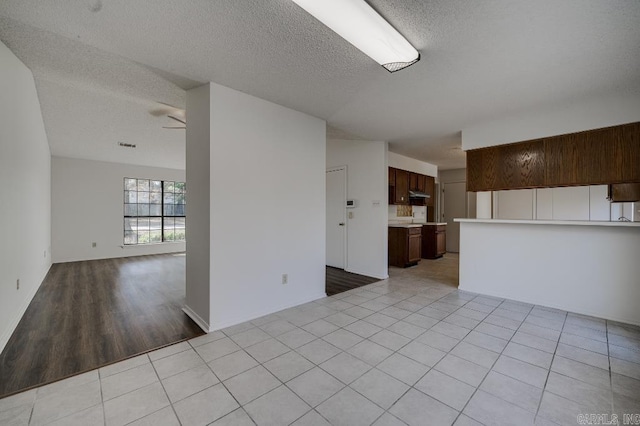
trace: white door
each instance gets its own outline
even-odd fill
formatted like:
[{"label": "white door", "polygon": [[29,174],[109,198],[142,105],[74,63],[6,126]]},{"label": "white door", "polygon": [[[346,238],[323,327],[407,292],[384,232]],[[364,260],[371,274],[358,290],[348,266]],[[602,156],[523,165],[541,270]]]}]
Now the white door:
[{"label": "white door", "polygon": [[466,182],[456,182],[454,183],[444,183],[443,188],[443,203],[444,221],[447,222],[446,239],[446,247],[448,252],[459,252],[460,238],[460,224],[452,220],[455,218],[465,218],[467,213],[466,208]]},{"label": "white door", "polygon": [[327,170],[326,175],[326,265],[342,269],[345,269],[346,223],[346,167],[341,167]]}]

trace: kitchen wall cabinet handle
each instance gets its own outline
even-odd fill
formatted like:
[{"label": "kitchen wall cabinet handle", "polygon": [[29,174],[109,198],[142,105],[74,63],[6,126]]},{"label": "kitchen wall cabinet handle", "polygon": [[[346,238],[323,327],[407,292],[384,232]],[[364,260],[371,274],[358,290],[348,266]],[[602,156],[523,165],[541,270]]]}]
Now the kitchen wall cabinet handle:
[{"label": "kitchen wall cabinet handle", "polygon": [[343,226],[346,224],[344,223],[339,223],[339,226]]}]

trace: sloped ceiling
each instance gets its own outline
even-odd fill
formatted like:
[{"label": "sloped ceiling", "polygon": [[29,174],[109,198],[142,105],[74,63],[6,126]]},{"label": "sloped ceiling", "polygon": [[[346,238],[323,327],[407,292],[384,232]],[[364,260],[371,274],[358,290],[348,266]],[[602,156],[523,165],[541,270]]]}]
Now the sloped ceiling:
[{"label": "sloped ceiling", "polygon": [[[94,156],[117,162],[122,151],[111,152],[118,137],[158,147],[156,165],[175,167],[179,159],[184,165],[184,135],[160,128],[169,123],[148,113],[156,100],[183,106],[185,89],[209,80],[326,119],[333,128],[365,139],[390,141],[390,150],[449,168],[464,166],[464,154],[455,149],[460,143],[460,131],[465,127],[513,113],[592,98],[606,92],[640,92],[640,2],[621,0],[385,0],[368,1],[422,53],[420,63],[392,75],[288,0],[193,0],[185,3],[165,0],[75,0],[43,3],[36,0],[4,0],[0,6],[0,37],[34,72],[53,152],[59,155]],[[78,117],[88,125],[76,127]],[[92,144],[85,152],[79,146]]]}]

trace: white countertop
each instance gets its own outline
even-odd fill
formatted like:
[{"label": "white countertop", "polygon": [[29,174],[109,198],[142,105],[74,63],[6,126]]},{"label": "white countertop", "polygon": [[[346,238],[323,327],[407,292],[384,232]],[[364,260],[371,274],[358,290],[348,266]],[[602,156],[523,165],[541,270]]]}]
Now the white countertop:
[{"label": "white countertop", "polygon": [[509,224],[554,225],[586,226],[602,226],[625,227],[640,227],[640,222],[607,221],[568,221],[546,220],[517,220],[495,219],[474,219],[458,218],[453,221],[461,223],[477,223],[500,224]]},{"label": "white countertop", "polygon": [[427,222],[418,223],[400,222],[390,222],[389,224],[388,222],[388,227],[410,228],[415,227],[420,227],[424,225],[447,225],[447,223]]}]

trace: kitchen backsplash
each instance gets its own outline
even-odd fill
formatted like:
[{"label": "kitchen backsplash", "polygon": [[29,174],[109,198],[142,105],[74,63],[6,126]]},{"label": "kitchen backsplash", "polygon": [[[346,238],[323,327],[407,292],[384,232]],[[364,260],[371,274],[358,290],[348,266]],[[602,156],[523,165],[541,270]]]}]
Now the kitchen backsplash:
[{"label": "kitchen backsplash", "polygon": [[409,221],[413,220],[417,222],[420,221],[426,221],[427,213],[427,206],[415,206],[393,205],[389,205],[388,220],[391,221]]},{"label": "kitchen backsplash", "polygon": [[414,221],[426,222],[427,220],[427,207],[425,206],[413,206],[413,217]]},{"label": "kitchen backsplash", "polygon": [[408,205],[398,205],[397,208],[397,214],[395,214],[399,217],[411,217],[412,215],[412,206]]}]

